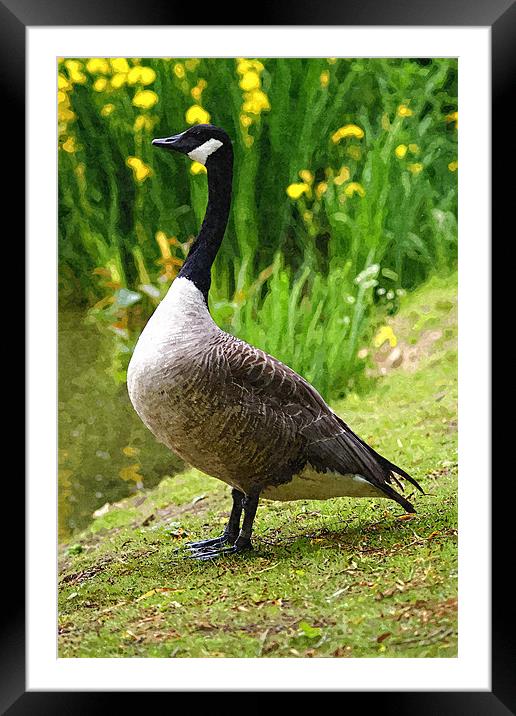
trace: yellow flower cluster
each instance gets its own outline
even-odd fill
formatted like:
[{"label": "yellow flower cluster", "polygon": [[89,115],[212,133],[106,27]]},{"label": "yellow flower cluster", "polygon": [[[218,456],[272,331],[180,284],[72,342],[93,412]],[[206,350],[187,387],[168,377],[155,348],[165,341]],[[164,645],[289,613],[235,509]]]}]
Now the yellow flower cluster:
[{"label": "yellow flower cluster", "polygon": [[394,152],[397,158],[402,159],[406,156],[408,150],[412,154],[419,154],[419,147],[416,143],[412,143],[408,145],[408,146],[404,144],[400,144],[395,148]]},{"label": "yellow flower cluster", "polygon": [[77,148],[76,142],[74,137],[70,135],[66,140],[61,146],[62,149],[68,153],[72,154],[76,152]]},{"label": "yellow flower cluster", "polygon": [[201,101],[202,94],[204,90],[208,86],[206,80],[201,78],[198,82],[197,85],[192,88],[190,92],[193,99],[197,102]]},{"label": "yellow flower cluster", "polygon": [[320,83],[323,88],[325,88],[329,85],[330,79],[330,72],[327,70],[325,70],[321,73],[320,78]]},{"label": "yellow flower cluster", "polygon": [[[318,202],[328,189],[328,182],[333,179],[333,183],[339,187],[345,184],[341,197],[341,201],[345,201],[345,197],[350,198],[357,194],[361,197],[365,197],[366,193],[362,185],[357,182],[351,182],[346,184],[350,178],[350,169],[346,166],[342,166],[337,175],[333,177],[333,170],[329,168],[326,172],[327,176],[327,181],[319,182],[315,187],[315,196]],[[286,189],[286,193],[292,199],[297,200],[306,195],[309,199],[312,195],[312,186],[314,179],[314,175],[309,170],[305,169],[299,172],[299,176],[304,181],[291,183]]]},{"label": "yellow flower cluster", "polygon": [[299,176],[302,180],[302,182],[296,182],[289,185],[286,190],[287,195],[291,198],[295,200],[299,199],[304,194],[311,196],[311,186],[314,180],[314,175],[309,169],[303,169],[298,172]]},{"label": "yellow flower cluster", "polygon": [[265,69],[263,63],[258,60],[251,60],[243,58],[238,58],[236,69],[238,75],[240,76],[239,85],[243,92],[242,112],[240,116],[240,122],[244,144],[249,148],[253,143],[254,139],[249,133],[249,129],[252,124],[257,121],[263,111],[270,111],[270,103],[267,94],[263,91],[261,75]]},{"label": "yellow flower cluster", "polygon": [[408,165],[409,172],[410,170],[412,174],[416,175],[422,172],[424,167],[422,163],[413,163]]},{"label": "yellow flower cluster", "polygon": [[353,197],[356,194],[363,198],[366,194],[365,190],[360,183],[356,182],[351,182],[344,187],[344,194],[349,198]]},{"label": "yellow flower cluster", "polygon": [[111,74],[111,69],[110,64],[107,59],[103,58],[92,58],[87,62],[86,67],[87,71],[91,74]]},{"label": "yellow flower cluster", "polygon": [[131,156],[126,160],[126,164],[133,170],[133,176],[135,180],[139,183],[143,183],[152,173],[151,168],[144,163],[140,158]]},{"label": "yellow flower cluster", "polygon": [[297,183],[293,183],[288,186],[286,190],[287,195],[294,200],[298,200],[302,195],[310,192],[310,187],[307,183],[303,182],[299,182]]},{"label": "yellow flower cluster", "polygon": [[159,118],[141,114],[136,117],[133,127],[133,132],[139,132],[143,130],[147,132],[151,132]]},{"label": "yellow flower cluster", "polygon": [[140,84],[146,86],[153,83],[156,78],[156,73],[151,67],[136,65],[131,68],[127,74],[127,82],[129,85]]},{"label": "yellow flower cluster", "polygon": [[127,59],[123,57],[109,59],[103,58],[92,58],[87,62],[86,67],[87,71],[93,75],[111,75],[109,80],[105,77],[100,77],[95,80],[93,87],[95,91],[100,92],[107,90],[109,88],[118,89],[125,84],[132,85],[139,84],[145,86],[152,84],[156,78],[156,72],[150,67],[140,65],[138,60],[134,59],[132,68]]},{"label": "yellow flower cluster", "polygon": [[186,74],[184,65],[179,62],[174,64],[173,68],[173,72],[175,76],[179,79],[183,79],[184,78]]},{"label": "yellow flower cluster", "polygon": [[449,171],[453,172],[457,171],[458,167],[458,162],[456,159],[448,164],[448,167]]},{"label": "yellow flower cluster", "polygon": [[[57,94],[57,100],[58,106],[57,110],[58,122],[58,133],[60,137],[67,133],[68,125],[70,122],[76,119],[76,114],[72,111],[69,94],[73,89],[73,81],[71,75],[71,70],[67,68],[69,74],[68,78],[60,72],[58,73],[57,82],[58,89]],[[74,65],[72,66],[73,72],[80,72],[79,68]]]},{"label": "yellow flower cluster", "polygon": [[444,119],[448,122],[455,122],[455,128],[458,129],[458,111],[456,111],[449,114]]},{"label": "yellow flower cluster", "polygon": [[413,111],[405,104],[402,104],[398,106],[397,111],[398,116],[403,117],[409,117],[413,115]]},{"label": "yellow flower cluster", "polygon": [[362,139],[364,136],[364,131],[358,126],[354,124],[346,124],[338,129],[332,136],[331,138],[334,143],[338,143],[342,139],[352,137],[350,138]]},{"label": "yellow flower cluster", "polygon": [[397,158],[402,159],[404,158],[407,152],[408,147],[404,144],[399,144],[395,149],[395,154]]},{"label": "yellow flower cluster", "polygon": [[109,116],[115,109],[115,105],[111,103],[108,103],[104,105],[100,111],[100,114],[105,117]]},{"label": "yellow flower cluster", "polygon": [[185,60],[185,66],[187,71],[190,72],[194,72],[197,68],[201,61],[200,59],[196,58],[192,58]]},{"label": "yellow flower cluster", "polygon": [[156,105],[159,100],[157,93],[152,90],[138,90],[132,100],[132,104],[137,107],[143,109],[149,109]]},{"label": "yellow flower cluster", "polygon": [[315,193],[318,200],[322,199],[321,198],[326,192],[328,188],[328,184],[327,183],[323,181],[318,183],[315,188]]},{"label": "yellow flower cluster", "polygon": [[85,84],[87,80],[87,77],[82,70],[83,70],[83,63],[77,60],[66,60],[64,63],[68,73],[69,80],[71,84]]},{"label": "yellow flower cluster", "polygon": [[350,172],[348,166],[342,166],[337,176],[333,179],[333,183],[338,186],[340,186],[350,179]]},{"label": "yellow flower cluster", "polygon": [[203,173],[207,173],[207,171],[206,167],[202,164],[198,162],[192,162],[190,165],[190,171],[193,175],[197,175]]},{"label": "yellow flower cluster", "polygon": [[379,330],[375,336],[373,341],[376,348],[380,348],[387,341],[393,349],[397,344],[397,339],[391,326],[382,326]]},{"label": "yellow flower cluster", "polygon": [[199,105],[193,105],[186,111],[185,116],[186,122],[191,125],[198,124],[205,124],[210,122],[210,116],[209,112]]}]

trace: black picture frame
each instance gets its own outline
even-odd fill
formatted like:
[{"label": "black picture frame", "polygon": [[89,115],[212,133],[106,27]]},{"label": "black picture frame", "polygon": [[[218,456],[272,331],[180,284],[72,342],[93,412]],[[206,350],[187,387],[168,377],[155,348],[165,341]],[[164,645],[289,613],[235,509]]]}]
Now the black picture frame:
[{"label": "black picture frame", "polygon": [[[510,103],[515,75],[516,10],[512,0],[432,0],[351,0],[345,3],[278,0],[274,3],[260,8],[259,16],[246,21],[239,14],[237,23],[228,22],[232,15],[215,3],[202,8],[170,2],[125,0],[121,3],[114,0],[44,0],[0,0],[0,27],[1,79],[5,110],[0,113],[4,140],[3,153],[11,168],[3,200],[20,219],[15,225],[21,238],[25,208],[23,191],[24,179],[24,151],[21,139],[25,106],[25,29],[34,26],[91,25],[194,25],[201,16],[204,26],[226,24],[277,25],[482,26],[491,28],[492,48],[492,79],[493,215],[500,226],[511,203],[514,181],[506,181],[499,176],[507,150],[508,133],[514,132],[513,123],[505,112]],[[507,575],[511,557],[499,520],[493,518],[507,511],[506,496],[498,495],[493,481],[492,587],[492,690],[488,692],[346,692],[346,708],[350,707],[349,701],[367,697],[367,707],[379,707],[384,712],[430,714],[516,714],[516,667],[513,648],[513,594]],[[19,528],[17,538],[3,548],[2,569],[6,605],[0,612],[1,629],[0,654],[0,712],[15,716],[30,714],[92,713],[120,707],[120,693],[25,691],[25,612],[23,595],[25,552],[23,532]],[[9,482],[9,505],[3,512],[16,511],[19,525],[24,503],[23,480],[10,477]],[[131,693],[132,708],[148,708],[143,701],[150,695]],[[161,698],[166,708],[171,708],[171,693],[152,694]],[[495,446],[505,444],[499,436],[491,452],[496,455]],[[191,708],[199,708],[199,701]]]}]

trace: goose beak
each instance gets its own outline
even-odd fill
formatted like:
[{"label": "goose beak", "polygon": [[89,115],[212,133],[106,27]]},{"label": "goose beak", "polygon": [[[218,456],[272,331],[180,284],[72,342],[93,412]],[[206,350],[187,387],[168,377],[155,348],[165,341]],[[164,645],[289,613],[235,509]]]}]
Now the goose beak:
[{"label": "goose beak", "polygon": [[180,141],[183,134],[182,133],[166,138],[157,138],[152,140],[152,145],[166,149],[174,149],[181,152]]}]

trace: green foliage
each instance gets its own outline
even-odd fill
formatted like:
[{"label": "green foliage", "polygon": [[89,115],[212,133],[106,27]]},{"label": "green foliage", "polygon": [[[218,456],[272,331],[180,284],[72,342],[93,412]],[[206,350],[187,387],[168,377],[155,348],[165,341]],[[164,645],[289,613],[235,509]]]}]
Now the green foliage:
[{"label": "green foliage", "polygon": [[366,364],[356,355],[369,330],[373,307],[379,303],[394,312],[400,291],[414,288],[434,271],[447,272],[456,263],[457,64],[455,60],[359,59],[279,59],[255,61],[224,59],[178,60],[171,59],[63,61],[59,66],[59,244],[61,299],[90,305],[92,318],[114,334],[113,374],[122,383],[130,353],[141,327],[172,281],[201,220],[206,199],[206,176],[192,171],[181,157],[171,157],[151,149],[151,137],[172,134],[197,121],[210,121],[225,128],[232,137],[235,151],[234,197],[228,230],[213,271],[212,310],[221,327],[277,356],[310,379],[326,397],[338,397],[361,379]]}]

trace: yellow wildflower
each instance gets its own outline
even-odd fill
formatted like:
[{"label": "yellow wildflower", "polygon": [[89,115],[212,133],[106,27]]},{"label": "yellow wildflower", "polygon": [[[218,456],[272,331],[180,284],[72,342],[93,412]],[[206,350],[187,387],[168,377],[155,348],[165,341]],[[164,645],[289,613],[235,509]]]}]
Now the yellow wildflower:
[{"label": "yellow wildflower", "polygon": [[192,58],[185,61],[185,66],[187,70],[187,71],[191,72],[195,71],[195,70],[200,63],[200,61],[201,60]]},{"label": "yellow wildflower", "polygon": [[397,339],[391,326],[382,326],[379,330],[374,338],[374,346],[379,349],[387,340],[393,349],[397,344]]},{"label": "yellow wildflower", "polygon": [[335,185],[340,186],[344,183],[349,180],[350,176],[350,172],[348,167],[347,166],[343,166],[340,170],[339,174],[333,180]]},{"label": "yellow wildflower", "polygon": [[69,105],[68,95],[64,92],[59,90],[57,94],[57,100],[58,104],[65,104]]},{"label": "yellow wildflower", "polygon": [[419,147],[417,144],[413,143],[412,143],[408,145],[408,147],[409,151],[413,154],[418,154],[419,152]]},{"label": "yellow wildflower", "polygon": [[196,86],[191,89],[191,95],[194,100],[198,102],[201,98],[202,94],[202,90],[197,86]]},{"label": "yellow wildflower", "polygon": [[303,218],[306,223],[309,224],[312,222],[313,218],[313,212],[306,210],[303,214]]},{"label": "yellow wildflower", "polygon": [[337,58],[333,57],[329,58],[327,58],[327,60],[328,64],[332,65],[336,63],[337,62]]},{"label": "yellow wildflower", "polygon": [[109,74],[110,70],[110,66],[108,62],[105,58],[91,58],[87,63],[86,67],[87,71],[91,74]]},{"label": "yellow wildflower", "polygon": [[111,86],[116,89],[117,89],[121,87],[126,83],[127,79],[127,74],[123,73],[116,73],[111,79]]},{"label": "yellow wildflower", "polygon": [[407,117],[412,116],[413,112],[412,111],[407,105],[403,104],[402,104],[398,106],[397,111],[398,116],[403,117]]},{"label": "yellow wildflower", "polygon": [[155,119],[150,116],[146,115],[141,115],[141,114],[136,117],[133,127],[133,130],[136,132],[140,131],[144,129],[147,131],[151,131],[154,127]]},{"label": "yellow wildflower", "polygon": [[209,123],[210,119],[210,115],[205,109],[198,105],[193,105],[186,111],[185,116],[186,122],[191,125],[196,124],[204,124]]},{"label": "yellow wildflower", "polygon": [[135,447],[129,446],[125,446],[127,447],[122,448],[122,452],[127,456],[129,457],[133,457],[139,454],[140,453],[140,449]]},{"label": "yellow wildflower", "polygon": [[126,58],[112,58],[110,61],[113,71],[117,73],[127,74],[130,68]]},{"label": "yellow wildflower", "polygon": [[130,466],[120,469],[118,474],[122,480],[127,481],[133,481],[137,483],[143,482],[143,476],[138,472],[141,468],[140,464],[137,463]]},{"label": "yellow wildflower", "polygon": [[294,183],[289,185],[286,190],[287,195],[291,198],[296,200],[300,198],[303,194],[308,193],[310,188],[309,185],[304,182],[300,183]]},{"label": "yellow wildflower", "polygon": [[356,182],[351,182],[344,188],[344,192],[346,196],[351,198],[356,192],[360,197],[364,197],[366,193],[362,185]]},{"label": "yellow wildflower", "polygon": [[185,76],[185,69],[182,63],[175,63],[173,67],[173,71],[175,75],[178,79],[183,79]]},{"label": "yellow wildflower", "polygon": [[140,90],[134,95],[132,102],[133,105],[144,109],[148,109],[152,107],[159,101],[159,97],[154,91],[150,90]]},{"label": "yellow wildflower", "polygon": [[299,175],[300,177],[305,183],[310,184],[314,181],[314,176],[308,169],[304,169],[299,171]]},{"label": "yellow wildflower", "polygon": [[140,67],[140,83],[144,85],[148,85],[154,82],[156,78],[156,74],[154,70],[150,67],[143,66],[145,67]]},{"label": "yellow wildflower", "polygon": [[250,60],[242,58],[237,58],[237,72],[242,75],[244,75],[250,71],[254,71],[260,74],[264,69],[264,65],[260,61],[256,60]]},{"label": "yellow wildflower", "polygon": [[253,145],[254,141],[254,139],[251,135],[247,134],[246,134],[243,139],[244,143],[247,148],[249,148]]},{"label": "yellow wildflower", "polygon": [[143,129],[145,125],[145,121],[146,117],[143,115],[138,115],[135,120],[133,127],[134,132],[135,131],[139,131]]},{"label": "yellow wildflower", "polygon": [[58,105],[58,120],[61,122],[66,122],[71,121],[76,118],[76,114],[67,107],[62,104]]},{"label": "yellow wildflower", "polygon": [[448,164],[448,167],[449,171],[453,172],[457,171],[458,167],[458,162],[456,159]]},{"label": "yellow wildflower", "polygon": [[361,140],[364,136],[364,132],[361,128],[354,124],[347,124],[337,130],[332,136],[332,141],[337,144],[341,139],[349,137],[353,137]]},{"label": "yellow wildflower", "polygon": [[261,114],[261,112],[270,110],[270,104],[267,95],[261,90],[258,89],[244,94],[244,101],[242,109],[246,112],[257,115]]},{"label": "yellow wildflower", "polygon": [[320,78],[320,82],[321,86],[325,88],[329,85],[330,79],[330,74],[328,70],[325,70],[321,73]]},{"label": "yellow wildflower", "polygon": [[104,105],[100,111],[101,115],[106,117],[110,115],[115,109],[115,105],[109,103]]},{"label": "yellow wildflower", "polygon": [[402,159],[404,158],[407,152],[407,146],[404,144],[399,144],[395,149],[395,154],[397,158]]},{"label": "yellow wildflower", "polygon": [[104,91],[106,88],[108,84],[108,80],[105,78],[99,78],[94,82],[93,87],[93,89],[98,92]]},{"label": "yellow wildflower", "polygon": [[320,199],[322,196],[327,190],[328,186],[326,182],[322,182],[318,183],[315,189],[315,191],[317,199]]},{"label": "yellow wildflower", "polygon": [[249,92],[258,89],[260,86],[260,78],[258,74],[254,71],[250,71],[245,74],[240,81],[239,85],[244,91]]},{"label": "yellow wildflower", "polygon": [[140,79],[141,67],[139,66],[135,66],[130,69],[130,70],[127,75],[127,83],[131,85],[136,84]]},{"label": "yellow wildflower", "polygon": [[137,182],[141,183],[147,179],[152,173],[151,169],[140,159],[136,157],[131,156],[127,159],[126,163],[133,171],[134,178]]},{"label": "yellow wildflower", "polygon": [[419,163],[408,164],[408,169],[415,175],[419,174],[423,169],[423,164]]},{"label": "yellow wildflower", "polygon": [[206,167],[202,164],[198,162],[192,162],[190,166],[190,171],[193,175],[197,175],[203,173],[207,173],[207,171]]},{"label": "yellow wildflower", "polygon": [[87,80],[86,75],[81,71],[83,66],[81,62],[74,60],[67,60],[65,63],[65,67],[67,68],[69,77],[72,83],[80,84],[84,84]]},{"label": "yellow wildflower", "polygon": [[241,125],[245,128],[249,127],[252,123],[253,122],[252,118],[247,115],[241,113],[240,117],[240,121]]},{"label": "yellow wildflower", "polygon": [[455,122],[455,128],[458,128],[458,111],[448,114],[445,118],[446,122]]},{"label": "yellow wildflower", "polygon": [[61,90],[70,89],[71,87],[70,83],[69,82],[65,76],[60,73],[58,75],[58,89]]},{"label": "yellow wildflower", "polygon": [[346,154],[356,161],[359,161],[361,157],[361,148],[355,145],[351,145],[346,148]]},{"label": "yellow wildflower", "polygon": [[67,139],[62,145],[62,149],[68,153],[75,153],[77,149],[77,147],[75,141],[75,137],[71,136],[67,138]]}]

